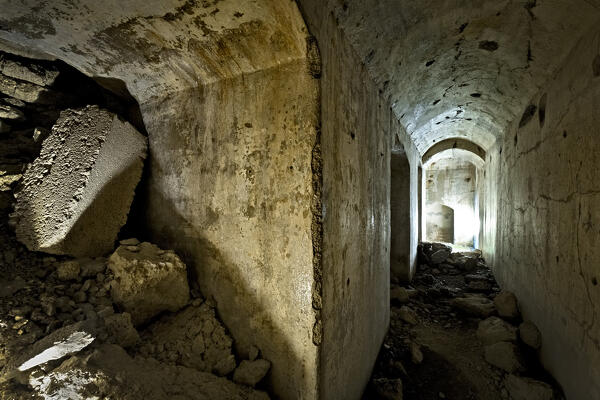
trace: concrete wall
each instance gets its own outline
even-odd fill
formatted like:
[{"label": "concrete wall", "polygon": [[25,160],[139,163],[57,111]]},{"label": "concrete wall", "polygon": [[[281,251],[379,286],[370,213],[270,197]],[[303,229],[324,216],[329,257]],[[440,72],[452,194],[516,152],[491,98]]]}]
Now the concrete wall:
[{"label": "concrete wall", "polygon": [[[450,241],[458,245],[473,247],[474,239],[478,234],[477,225],[479,216],[476,209],[477,168],[471,163],[460,159],[446,158],[428,164],[426,171],[426,237],[428,241]],[[443,206],[451,208],[454,212],[450,213]]]},{"label": "concrete wall", "polygon": [[600,269],[598,261],[600,257],[600,186],[598,176],[600,165],[600,58],[598,47],[600,36],[597,24],[575,47],[560,70],[530,101],[536,110],[517,119],[503,141],[488,153],[486,171],[489,182],[486,192],[485,254],[502,286],[516,293],[525,318],[532,319],[541,330],[543,339],[541,357],[545,365],[563,387],[568,399],[600,399]]},{"label": "concrete wall", "polygon": [[411,252],[411,218],[414,218],[414,214],[411,214],[411,195],[410,188],[411,184],[410,175],[411,172],[409,162],[404,151],[392,150],[391,156],[390,187],[390,272],[393,277],[402,281],[409,281],[412,277],[410,260]]},{"label": "concrete wall", "polygon": [[391,111],[387,100],[381,96],[361,60],[325,4],[315,0],[299,0],[300,4],[312,34],[316,36],[320,47],[324,74],[321,79],[322,105],[323,203],[323,342],[321,348],[321,399],[359,399],[369,378],[389,321],[390,197],[390,152],[395,134],[399,137],[410,163],[410,210],[412,216],[410,228],[411,245],[409,266],[414,270],[418,229],[417,208],[417,174],[418,162],[416,149]]},{"label": "concrete wall", "polygon": [[[91,76],[121,80],[138,101],[149,136],[150,150],[146,178],[148,236],[162,247],[172,247],[183,255],[205,296],[215,298],[220,315],[231,332],[242,355],[254,343],[273,364],[268,380],[275,395],[285,399],[318,397],[320,328],[318,309],[320,305],[319,220],[320,208],[318,146],[318,81],[313,78],[319,62],[307,40],[307,30],[294,2],[224,0],[208,3],[154,0],[49,2],[0,0],[3,11],[0,21],[0,46],[22,54],[48,58],[59,58]],[[352,303],[348,312],[359,312]]]}]

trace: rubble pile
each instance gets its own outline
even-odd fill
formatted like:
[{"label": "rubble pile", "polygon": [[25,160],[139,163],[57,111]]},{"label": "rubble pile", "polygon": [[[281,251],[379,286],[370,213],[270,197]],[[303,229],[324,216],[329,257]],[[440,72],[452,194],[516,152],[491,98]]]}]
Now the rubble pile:
[{"label": "rubble pile", "polygon": [[419,267],[411,286],[403,286],[393,281],[390,292],[391,308],[390,330],[383,344],[366,397],[385,399],[435,399],[442,398],[465,399],[550,400],[563,398],[561,391],[539,363],[538,351],[544,343],[539,331],[532,321],[523,321],[519,312],[518,301],[514,294],[500,289],[479,251],[453,253],[451,247],[440,243],[421,243],[418,250]]}]

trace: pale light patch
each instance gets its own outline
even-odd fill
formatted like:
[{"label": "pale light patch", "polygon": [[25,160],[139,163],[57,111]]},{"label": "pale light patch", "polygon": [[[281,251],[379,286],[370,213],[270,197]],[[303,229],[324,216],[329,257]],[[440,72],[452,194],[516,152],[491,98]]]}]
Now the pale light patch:
[{"label": "pale light patch", "polygon": [[21,366],[17,367],[19,371],[24,371],[52,360],[56,360],[70,354],[75,353],[86,347],[94,341],[94,337],[90,334],[86,332],[78,332],[73,333],[63,341],[55,342],[53,346],[45,350],[39,354],[25,362]]}]

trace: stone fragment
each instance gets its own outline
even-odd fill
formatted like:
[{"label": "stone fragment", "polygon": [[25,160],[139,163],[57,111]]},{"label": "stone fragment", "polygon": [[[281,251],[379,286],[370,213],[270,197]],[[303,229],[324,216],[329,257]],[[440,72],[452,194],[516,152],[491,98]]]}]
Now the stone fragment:
[{"label": "stone fragment", "polygon": [[249,350],[248,355],[248,359],[249,361],[253,361],[257,359],[259,355],[259,350],[256,346],[252,345]]},{"label": "stone fragment", "polygon": [[134,238],[128,238],[130,239],[121,240],[119,243],[124,246],[136,246],[141,243],[140,242],[138,239]]},{"label": "stone fragment", "polygon": [[[174,315],[167,315],[151,325],[143,334],[147,354],[160,361],[167,362],[172,362],[201,371],[214,373],[221,376],[226,375],[233,371],[236,366],[235,358],[232,351],[233,340],[227,333],[223,325],[217,320],[214,308],[205,302],[197,306],[191,305]],[[258,349],[256,349],[255,360],[258,355]]]},{"label": "stone fragment", "polygon": [[269,361],[263,359],[259,359],[254,361],[244,360],[239,365],[235,370],[233,377],[233,381],[237,383],[244,384],[253,387],[259,382],[263,379],[269,370],[271,365]]},{"label": "stone fragment", "polygon": [[486,297],[480,296],[471,296],[465,297],[456,298],[452,300],[452,305],[458,309],[469,315],[483,318],[488,317],[493,314],[495,310],[494,303]]},{"label": "stone fragment", "polygon": [[78,260],[81,268],[81,277],[83,278],[96,277],[98,273],[103,273],[106,268],[106,259],[102,257],[94,258],[95,259],[86,258]]},{"label": "stone fragment", "polygon": [[40,127],[35,127],[33,133],[33,139],[36,143],[40,144],[50,135],[50,131],[44,128]]},{"label": "stone fragment", "polygon": [[19,121],[23,120],[24,119],[24,115],[22,111],[15,107],[8,105],[4,104],[0,104],[0,118],[8,120]]},{"label": "stone fragment", "polygon": [[484,350],[485,354],[485,360],[489,363],[507,372],[512,373],[519,371],[520,372],[525,370],[521,356],[516,345],[509,342],[500,342],[486,346]]},{"label": "stone fragment", "polygon": [[72,261],[67,261],[63,262],[57,266],[57,278],[63,281],[74,280],[79,277],[80,270],[80,266],[78,262],[74,260],[70,260]]},{"label": "stone fragment", "polygon": [[131,347],[138,343],[140,337],[137,331],[132,324],[131,315],[128,313],[120,313],[118,314],[111,314],[104,318],[104,323],[111,342],[125,348]]},{"label": "stone fragment", "polygon": [[27,82],[16,80],[0,73],[0,93],[2,93],[9,97],[13,97],[27,103],[34,103],[38,102],[43,103],[48,103],[50,97],[51,97],[52,91],[42,86],[41,86]]},{"label": "stone fragment", "polygon": [[541,334],[537,327],[533,322],[529,321],[525,321],[519,325],[519,336],[524,343],[534,349],[538,349],[542,346],[542,341]]},{"label": "stone fragment", "polygon": [[417,343],[413,342],[412,341],[410,347],[411,357],[411,361],[415,364],[421,364],[423,360],[423,354],[420,347]]},{"label": "stone fragment", "polygon": [[504,384],[513,400],[553,400],[553,389],[549,384],[529,378],[516,376],[511,374],[505,378]]},{"label": "stone fragment", "polygon": [[42,65],[41,63],[31,62],[24,62],[4,53],[0,53],[0,73],[8,77],[32,83],[41,86],[49,86],[53,84],[60,73],[54,66],[48,65]]},{"label": "stone fragment", "polygon": [[403,306],[398,310],[398,315],[401,319],[407,323],[413,325],[417,325],[418,321],[417,315],[414,310],[407,306]]},{"label": "stone fragment", "polygon": [[67,254],[75,256],[96,256],[112,251],[119,230],[125,223],[136,185],[139,181],[146,152],[146,139],[129,124],[120,120],[116,115],[95,106],[89,106],[83,109],[63,111],[50,136],[43,142],[40,155],[27,170],[22,181],[22,189],[16,194],[17,200],[11,222],[16,226],[17,238],[31,250],[55,254]]},{"label": "stone fragment", "polygon": [[372,380],[372,385],[374,388],[376,393],[381,399],[388,400],[403,400],[403,389],[402,382],[400,378],[378,378]]},{"label": "stone fragment", "polygon": [[476,333],[477,337],[482,340],[483,343],[487,345],[505,341],[509,342],[512,341],[516,341],[517,337],[517,328],[509,324],[503,320],[497,317],[490,317],[480,322]]},{"label": "stone fragment", "polygon": [[88,321],[83,321],[57,330],[37,342],[29,349],[24,354],[17,363],[17,367],[19,371],[25,371],[52,360],[57,360],[80,351],[89,345],[94,341],[96,334],[95,325]]},{"label": "stone fragment", "polygon": [[506,291],[501,291],[494,299],[494,303],[499,315],[504,318],[515,319],[519,317],[519,311],[516,296],[512,292]]},{"label": "stone fragment", "polygon": [[395,285],[391,287],[390,292],[390,297],[392,301],[395,301],[402,304],[408,303],[409,299],[409,292],[403,287]]},{"label": "stone fragment", "polygon": [[238,385],[224,378],[189,368],[161,363],[155,360],[139,357],[131,358],[124,349],[116,345],[106,344],[100,346],[88,355],[77,355],[65,361],[57,368],[45,374],[32,374],[28,382],[38,396],[47,399],[96,399],[100,393],[102,398],[111,399],[144,400],[187,399],[269,400],[267,394],[242,385]]},{"label": "stone fragment", "polygon": [[189,289],[187,279],[186,267],[176,254],[172,251],[165,251],[150,243],[145,242],[140,244],[138,253],[129,251],[126,246],[120,246],[110,257],[108,261],[108,268],[113,272],[115,280],[111,286],[111,294],[114,302],[120,305],[123,309],[131,314],[134,325],[140,325],[161,312],[166,311],[176,312],[189,302]]}]

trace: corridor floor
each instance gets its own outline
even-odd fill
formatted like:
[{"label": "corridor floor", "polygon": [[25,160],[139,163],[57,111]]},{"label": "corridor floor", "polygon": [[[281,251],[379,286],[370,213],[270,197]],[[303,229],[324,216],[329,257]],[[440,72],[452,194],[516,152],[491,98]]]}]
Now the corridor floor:
[{"label": "corridor floor", "polygon": [[[517,399],[522,397],[529,399],[564,399],[562,392],[550,375],[540,366],[535,350],[515,339],[518,355],[524,368],[511,375],[531,384],[518,385],[507,383],[508,372],[492,365],[486,360],[484,338],[477,334],[479,324],[488,318],[485,313],[498,320],[492,302],[485,302],[485,310],[466,309],[457,304],[455,299],[475,297],[493,300],[501,291],[492,273],[478,253],[453,253],[446,261],[434,265],[427,253],[427,246],[430,254],[444,245],[438,244],[420,246],[419,268],[411,285],[401,286],[392,281],[390,328],[381,350],[368,388],[363,399],[385,399],[430,400],[437,399],[474,400]],[[522,321],[519,316],[506,322],[516,330]]]}]

